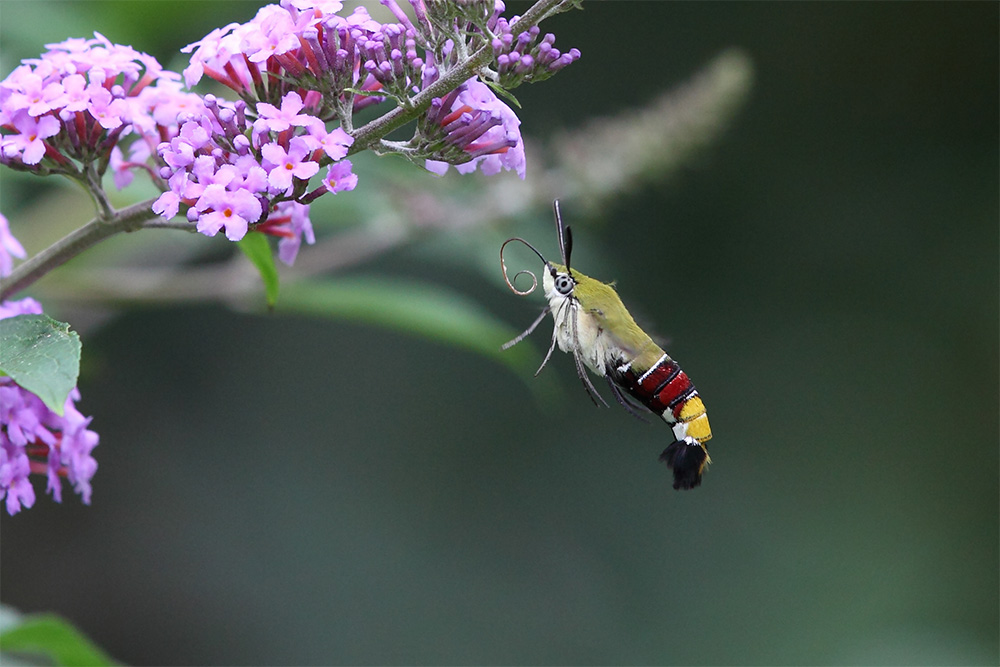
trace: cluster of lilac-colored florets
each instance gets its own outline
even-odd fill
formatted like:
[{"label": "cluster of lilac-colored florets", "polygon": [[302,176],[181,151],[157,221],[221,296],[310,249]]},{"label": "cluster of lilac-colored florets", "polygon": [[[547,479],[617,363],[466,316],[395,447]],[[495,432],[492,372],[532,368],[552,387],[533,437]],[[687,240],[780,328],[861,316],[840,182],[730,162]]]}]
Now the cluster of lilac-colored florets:
[{"label": "cluster of lilac-colored florets", "polygon": [[547,33],[539,40],[540,29],[536,26],[515,36],[508,22],[502,17],[497,20],[498,36],[490,41],[497,61],[499,78],[498,82],[505,88],[509,89],[526,82],[537,82],[550,77],[579,58],[581,52],[574,47],[564,54],[554,47],[555,36],[551,33]]},{"label": "cluster of lilac-colored florets", "polygon": [[[167,219],[177,214],[183,204],[201,232],[210,235],[222,230],[230,240],[240,240],[250,228],[274,232],[267,217],[286,201],[306,206],[320,194],[352,189],[357,182],[345,157],[352,140],[342,127],[328,133],[324,123],[333,120],[352,128],[352,114],[359,108],[391,96],[401,102],[437,80],[455,48],[453,42],[442,39],[438,44],[427,35],[441,35],[440,18],[433,28],[422,0],[412,1],[423,30],[418,30],[393,0],[384,1],[401,22],[380,24],[362,6],[346,17],[338,16],[342,3],[285,0],[279,5],[264,6],[250,22],[225,26],[184,49],[193,54],[183,77],[192,86],[206,75],[234,90],[242,100],[232,105],[207,97],[207,116],[189,119],[174,138],[160,145],[158,152],[165,165],[160,174],[170,187],[153,208]],[[418,136],[399,150],[412,158],[425,158],[427,169],[440,174],[456,163],[464,174],[479,167],[489,175],[508,168],[525,177],[525,160],[517,116],[486,86],[472,78],[444,98],[436,98],[420,123]],[[500,30],[500,44],[510,24],[498,19],[504,4],[495,2],[483,19]],[[309,191],[307,181],[325,165],[328,174],[319,188]],[[299,209],[299,218],[308,222],[307,209]]]},{"label": "cluster of lilac-colored florets", "polygon": [[[47,478],[47,490],[58,503],[62,500],[62,478],[65,477],[85,504],[91,503],[91,479],[99,466],[91,453],[100,440],[98,434],[88,428],[91,418],[83,416],[75,407],[75,402],[81,397],[77,388],[72,390],[66,400],[62,417],[53,412],[34,394],[20,387],[9,378],[0,376],[0,499],[6,498],[6,510],[12,515],[20,511],[21,507],[30,508],[36,497],[28,474],[45,474]],[[0,319],[16,307],[22,312],[13,314],[41,313],[41,305],[29,298],[14,302],[6,302],[0,309]]]},{"label": "cluster of lilac-colored florets", "polygon": [[[53,412],[34,394],[22,388],[9,377],[0,375],[0,500],[5,499],[7,512],[12,515],[35,504],[35,493],[28,475],[33,473],[47,475],[48,489],[56,501],[61,502],[62,478],[66,478],[88,505],[91,497],[91,480],[98,466],[91,453],[98,443],[98,435],[87,428],[91,420],[76,409],[75,402],[81,398],[77,389],[72,390],[66,400],[62,417]],[[15,257],[24,258],[24,249],[9,230],[6,218],[0,214],[0,278],[9,274]],[[0,302],[0,320],[19,315],[42,314],[42,306],[35,299],[25,299]]]},{"label": "cluster of lilac-colored florets", "polygon": [[354,110],[381,100],[378,92],[383,84],[369,74],[361,55],[365,44],[375,40],[383,26],[371,18],[364,7],[359,7],[348,17],[338,16],[343,4],[338,1],[284,0],[281,4],[262,7],[254,18],[245,24],[229,24],[181,50],[192,53],[190,63],[183,73],[187,86],[194,86],[205,75],[234,90],[243,100],[276,103],[289,92],[313,91],[319,99],[313,113],[324,122],[344,115],[343,102],[353,103]]},{"label": "cluster of lilac-colored florets", "polygon": [[[101,179],[110,167],[116,187],[125,188],[139,171],[147,173],[162,192],[150,208],[168,221],[181,213],[202,234],[239,241],[252,230],[278,237],[278,258],[291,265],[302,242],[316,242],[309,216],[310,205],[318,196],[353,190],[359,182],[347,154],[364,148],[402,155],[441,175],[453,164],[460,173],[513,171],[524,179],[526,162],[518,118],[490,86],[508,90],[523,83],[543,80],[580,57],[578,49],[560,53],[551,34],[517,29],[518,17],[504,20],[502,0],[409,0],[415,21],[393,0],[380,0],[397,20],[385,24],[373,19],[363,6],[342,17],[340,0],[282,0],[264,7],[248,23],[226,25],[182,50],[192,54],[182,80],[190,88],[206,76],[234,90],[236,103],[184,91],[179,74],[163,70],[153,57],[95,34],[94,39],[72,39],[50,46],[40,58],[25,61],[0,83],[0,164],[40,174],[60,173],[83,182],[92,192],[105,221],[116,214],[101,190]],[[46,474],[49,492],[60,502],[62,477],[89,503],[98,435],[87,428],[91,421],[76,410],[77,390],[70,392],[61,417],[7,376],[0,376],[0,496],[11,515],[35,502],[29,473]],[[354,113],[387,100],[410,115],[354,130]],[[11,274],[14,258],[26,255],[0,214],[0,277]],[[36,300],[0,302],[0,319],[43,312]],[[414,134],[408,141],[388,141],[384,134],[416,118]],[[309,184],[323,170],[319,185]]]},{"label": "cluster of lilac-colored florets", "polygon": [[[471,46],[476,49],[481,43],[473,37],[489,42],[497,64],[495,83],[509,90],[523,83],[542,81],[579,58],[580,51],[574,48],[564,54],[554,47],[555,36],[547,32],[539,42],[540,29],[534,25],[528,31],[515,32],[517,17],[507,20],[502,15],[506,5],[500,0],[410,0],[416,15],[425,48],[441,56],[452,52],[452,39],[456,30],[472,37]],[[412,33],[415,29],[395,0],[381,0]]]},{"label": "cluster of lilac-colored florets", "polygon": [[[345,157],[353,139],[339,127],[328,132],[324,123],[309,112],[298,92],[288,92],[277,107],[265,102],[256,103],[256,121],[248,118],[246,102],[227,103],[210,96],[204,97],[207,114],[183,122],[178,135],[159,146],[158,152],[165,165],[159,172],[170,188],[153,204],[153,210],[167,218],[177,215],[181,204],[187,205],[187,218],[197,224],[198,232],[211,236],[222,230],[233,242],[242,239],[253,224],[262,223],[262,231],[276,231],[276,225],[265,223],[272,211],[283,217],[287,212],[277,208],[286,201],[304,206],[323,193],[352,189],[357,182]],[[321,186],[309,192],[307,183],[325,165],[330,165]],[[302,214],[293,217],[301,222],[294,231],[312,238],[308,216]]]},{"label": "cluster of lilac-colored florets", "polygon": [[[184,49],[192,52],[191,64],[183,73],[189,86],[207,75],[232,89],[249,104],[261,100],[274,104],[289,92],[317,96],[310,104],[311,112],[322,121],[337,119],[349,130],[353,128],[351,114],[358,109],[390,97],[402,104],[445,74],[462,56],[480,48],[491,48],[498,61],[494,82],[506,88],[546,78],[580,57],[576,48],[562,54],[553,47],[555,37],[548,33],[539,41],[537,27],[516,34],[516,17],[509,22],[501,16],[505,5],[498,0],[473,0],[469,2],[410,0],[417,22],[412,21],[395,0],[381,0],[399,22],[378,23],[360,6],[347,17],[339,17],[340,1],[282,0],[281,4],[266,6],[247,24],[230,24]],[[412,159],[426,160],[427,169],[441,174],[449,164],[464,165],[463,174],[481,166],[489,174],[508,168],[525,177],[523,145],[516,114],[473,76],[453,93],[436,100],[418,125],[419,131],[411,141],[388,146]]]},{"label": "cluster of lilac-colored florets", "polygon": [[[503,19],[504,4],[498,0],[410,0],[417,21],[412,21],[394,0],[382,0],[399,22],[379,23],[361,6],[344,17],[340,0],[286,0],[262,7],[250,22],[222,27],[183,50],[193,53],[182,78],[191,87],[206,75],[234,90],[241,100],[235,104],[183,91],[177,74],[163,70],[152,57],[98,36],[55,44],[39,59],[27,60],[0,84],[0,163],[41,173],[63,173],[92,182],[111,167],[117,187],[129,185],[137,169],[148,170],[164,191],[153,210],[168,219],[182,212],[207,236],[220,232],[237,241],[252,229],[282,236],[280,257],[295,258],[292,248],[312,238],[307,205],[322,193],[352,190],[357,181],[346,158],[353,141],[353,113],[390,97],[403,106],[475,49],[491,49],[496,62],[492,82],[507,88],[545,78],[580,57],[576,48],[562,54],[553,47],[554,37],[535,28],[515,34],[517,19]],[[409,142],[380,142],[383,152],[398,152],[440,174],[455,164],[460,172],[513,170],[524,179],[525,159],[517,115],[475,76],[442,97],[433,99]],[[309,190],[308,181],[325,166],[326,177],[319,186]],[[341,126],[329,132],[325,126],[332,121]]]},{"label": "cluster of lilac-colored florets", "polygon": [[[438,174],[444,174],[452,163],[460,173],[470,173],[478,167],[487,175],[499,173],[503,169],[513,170],[523,179],[525,175],[525,153],[518,129],[520,121],[509,107],[498,100],[487,86],[475,80],[469,80],[444,98],[433,100],[422,126],[423,133],[433,151],[446,159],[440,160],[427,159],[426,169]],[[462,163],[463,156],[469,160]]]},{"label": "cluster of lilac-colored florets", "polygon": [[[458,2],[441,0],[410,0],[417,22],[413,23],[394,0],[380,0],[426,51],[427,58],[422,70],[421,83],[424,88],[437,79],[458,57],[461,51],[475,50],[489,44],[497,61],[492,83],[509,90],[523,83],[543,80],[579,58],[580,52],[574,48],[563,55],[553,47],[555,36],[547,33],[539,43],[537,26],[515,34],[517,17],[507,20],[501,16],[506,6],[501,0],[467,0]],[[427,154],[426,169],[442,175],[451,163],[461,173],[469,173],[480,167],[485,174],[496,174],[502,169],[514,170],[521,178],[525,177],[524,149],[519,130],[520,121],[511,109],[497,97],[491,89],[473,77],[444,98],[435,98],[419,126],[420,131],[413,142],[418,150]],[[453,39],[456,34],[464,35],[469,42],[460,50]]]},{"label": "cluster of lilac-colored florets", "polygon": [[[0,126],[4,131],[0,141],[0,163],[17,169],[79,176],[88,165],[96,167],[98,175],[103,173],[120,141],[132,134],[138,141],[132,156],[145,154],[175,128],[176,111],[182,107],[197,113],[200,106],[199,96],[181,92],[174,82],[180,77],[175,73],[164,71],[153,57],[126,46],[113,44],[98,33],[93,39],[71,39],[61,43],[46,45],[50,50],[37,59],[26,60],[0,84]],[[118,152],[115,157],[124,171],[126,162]]]},{"label": "cluster of lilac-colored florets", "polygon": [[418,54],[415,34],[412,29],[407,29],[401,24],[386,24],[370,32],[357,41],[359,58],[365,73],[377,82],[379,87],[393,94],[398,98],[403,98],[417,90],[416,83],[420,82],[424,61]]}]

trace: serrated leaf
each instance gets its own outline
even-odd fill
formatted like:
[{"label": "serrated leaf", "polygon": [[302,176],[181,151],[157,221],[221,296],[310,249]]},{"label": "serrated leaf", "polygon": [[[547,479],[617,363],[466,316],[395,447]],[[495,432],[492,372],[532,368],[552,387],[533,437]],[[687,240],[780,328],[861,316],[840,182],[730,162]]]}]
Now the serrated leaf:
[{"label": "serrated leaf", "polygon": [[0,320],[0,371],[8,375],[23,388],[37,395],[49,409],[61,416],[67,396],[77,383],[81,351],[81,344],[77,333],[69,330],[69,325],[55,320],[45,315],[21,315]]},{"label": "serrated leaf", "polygon": [[272,250],[265,235],[261,233],[248,233],[237,243],[240,249],[259,271],[265,290],[266,300],[269,307],[274,307],[277,301],[279,289],[279,277]]},{"label": "serrated leaf", "polygon": [[0,651],[3,658],[7,658],[10,653],[40,655],[57,665],[91,665],[95,666],[115,664],[108,655],[64,619],[52,614],[22,616],[16,625],[0,633]]}]

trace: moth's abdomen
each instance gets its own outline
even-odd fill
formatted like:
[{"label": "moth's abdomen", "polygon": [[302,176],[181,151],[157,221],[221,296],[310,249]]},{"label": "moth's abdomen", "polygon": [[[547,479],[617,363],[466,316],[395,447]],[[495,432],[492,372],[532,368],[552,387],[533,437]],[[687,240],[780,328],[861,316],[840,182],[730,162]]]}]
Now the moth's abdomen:
[{"label": "moth's abdomen", "polygon": [[637,375],[630,365],[619,367],[616,381],[644,405],[672,425],[679,440],[689,436],[701,443],[708,441],[712,436],[704,404],[691,380],[675,361],[664,354],[656,364],[643,374]]},{"label": "moth's abdomen", "polygon": [[659,415],[671,426],[676,440],[663,453],[660,458],[674,471],[674,488],[690,489],[700,484],[704,469],[710,461],[705,444],[712,436],[705,406],[689,377],[666,353],[650,369],[638,375],[629,363],[618,367],[614,376],[615,381],[650,410]]}]

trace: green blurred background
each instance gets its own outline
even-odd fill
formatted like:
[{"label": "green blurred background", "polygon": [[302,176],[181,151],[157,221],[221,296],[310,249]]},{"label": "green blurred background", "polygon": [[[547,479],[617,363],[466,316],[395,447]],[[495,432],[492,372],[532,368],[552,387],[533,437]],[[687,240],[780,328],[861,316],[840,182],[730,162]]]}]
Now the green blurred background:
[{"label": "green blurred background", "polygon": [[[591,3],[542,26],[584,57],[550,82],[518,91],[525,135],[542,138],[600,115],[622,112],[683,81],[726,47],[741,47],[753,61],[757,78],[748,104],[725,135],[679,176],[619,199],[597,220],[574,217],[579,269],[617,283],[624,298],[661,335],[702,391],[714,425],[713,466],[695,492],[675,492],[658,457],[670,431],[589,404],[564,354],[545,370],[565,388],[554,404],[539,404],[510,370],[471,353],[362,324],[234,312],[217,306],[131,310],[84,334],[83,409],[101,436],[91,508],[68,491],[62,506],[41,495],[33,509],[2,520],[2,598],[24,612],[52,610],[69,617],[120,661],[141,664],[502,664],[997,664],[998,651],[998,3],[648,3]],[[47,43],[97,31],[181,69],[176,50],[218,26],[251,18],[257,2],[0,2],[3,74]],[[542,298],[519,299],[502,289],[498,266],[481,271],[427,261],[419,243],[375,260],[362,271],[439,282],[472,297],[517,329],[529,324]],[[2,206],[15,227],[38,193],[7,181]],[[551,223],[543,212],[517,230],[554,255]],[[535,334],[539,359],[550,328]],[[442,181],[425,177],[431,195]]]}]

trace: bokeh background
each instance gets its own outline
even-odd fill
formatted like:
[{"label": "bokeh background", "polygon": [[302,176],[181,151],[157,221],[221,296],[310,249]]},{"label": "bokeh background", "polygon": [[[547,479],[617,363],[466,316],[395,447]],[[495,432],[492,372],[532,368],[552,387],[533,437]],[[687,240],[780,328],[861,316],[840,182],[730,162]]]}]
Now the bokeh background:
[{"label": "bokeh background", "polygon": [[[518,90],[524,134],[542,139],[595,118],[625,112],[682,82],[726,48],[739,47],[755,66],[754,90],[728,130],[678,174],[623,195],[598,216],[575,216],[577,268],[617,284],[627,304],[670,345],[703,394],[713,422],[713,466],[695,492],[677,493],[657,456],[671,436],[661,424],[644,425],[618,410],[596,410],[581,391],[567,355],[557,356],[542,375],[563,388],[542,403],[526,388],[531,378],[471,352],[358,322],[236,311],[213,305],[150,306],[87,319],[81,408],[101,436],[93,506],[41,496],[32,510],[0,520],[1,599],[24,612],[54,611],[68,617],[120,661],[138,664],[997,664],[998,658],[998,18],[997,3],[614,3],[589,3],[542,26],[584,57],[550,82]],[[0,2],[3,74],[48,43],[97,31],[181,69],[176,50],[216,27],[252,17],[258,2]],[[532,321],[542,297],[519,299],[503,289],[492,246],[481,250],[483,269],[427,259],[437,239],[426,238],[371,260],[356,272],[440,283],[465,294],[517,330]],[[3,174],[2,207],[15,228],[54,194]],[[545,252],[556,253],[547,210],[510,224],[510,232],[528,235]],[[543,324],[535,342],[539,360],[550,328]],[[430,197],[443,181],[422,174]]]}]

